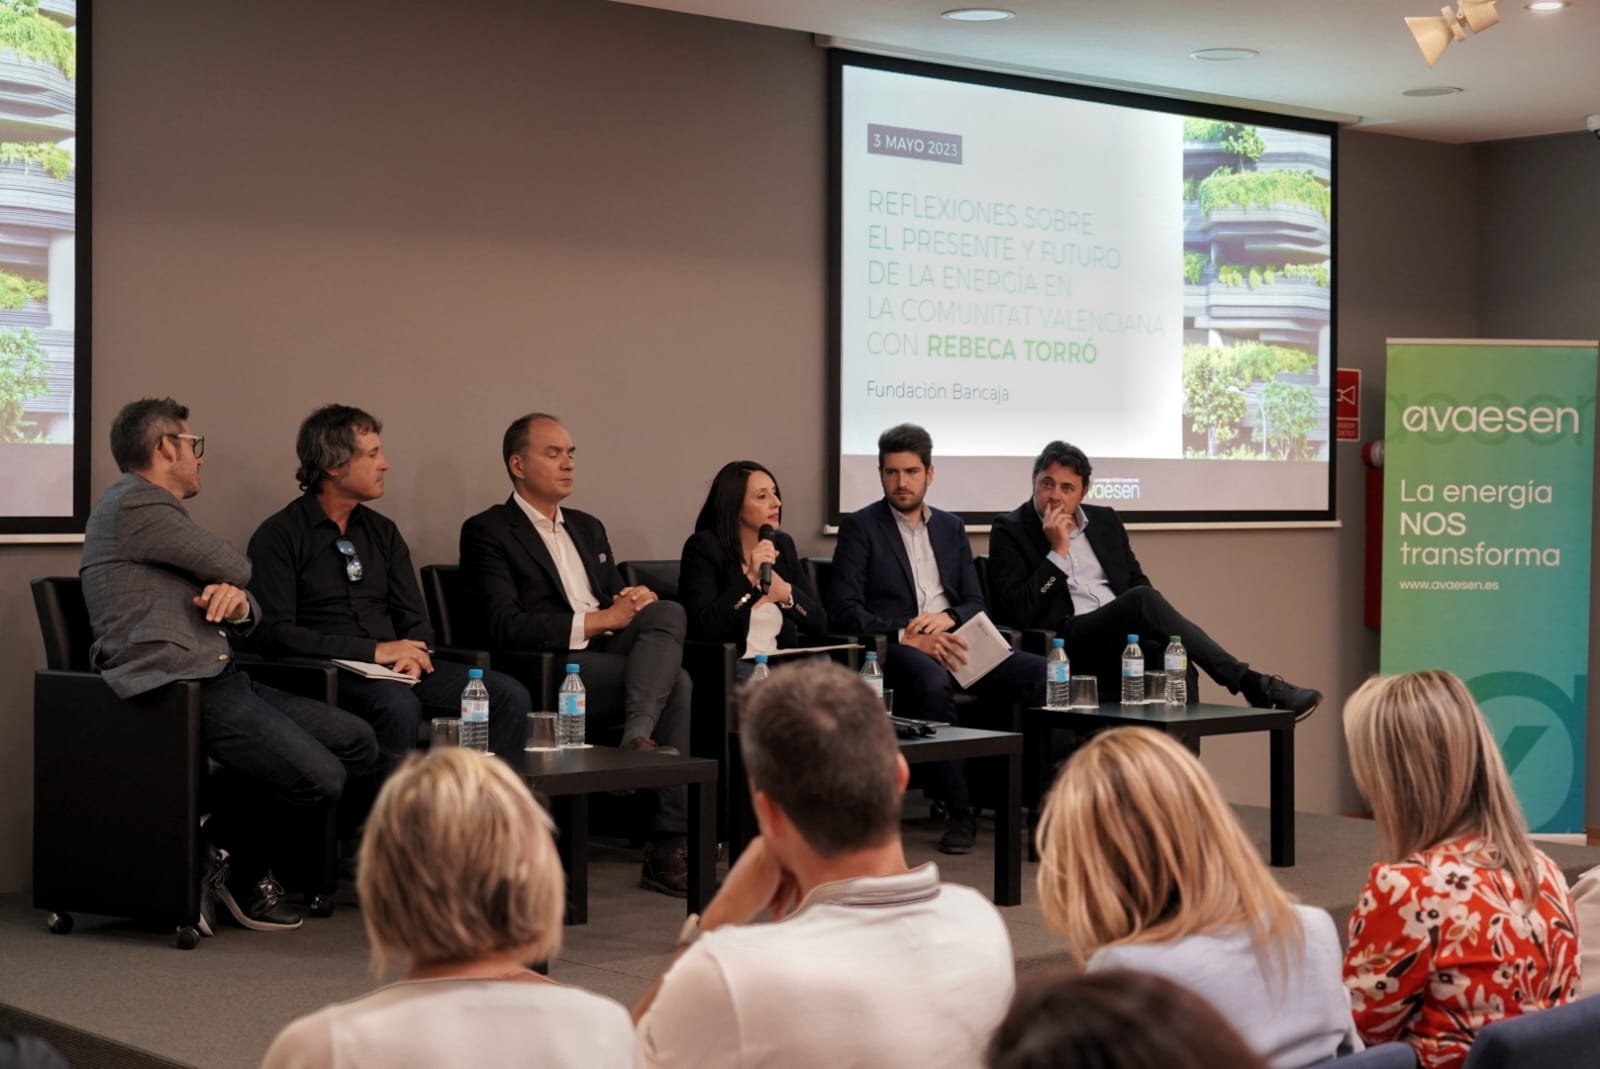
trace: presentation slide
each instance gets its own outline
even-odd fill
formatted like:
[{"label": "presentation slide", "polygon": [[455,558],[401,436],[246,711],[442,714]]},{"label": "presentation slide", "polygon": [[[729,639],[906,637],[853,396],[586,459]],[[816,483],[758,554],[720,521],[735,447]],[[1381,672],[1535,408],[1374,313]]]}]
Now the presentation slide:
[{"label": "presentation slide", "polygon": [[0,1],[0,216],[5,221],[0,230],[0,535],[81,533],[87,507],[87,462],[76,454],[79,406],[87,402],[76,394],[80,370],[76,349],[78,189],[78,4],[65,0],[46,5]]},{"label": "presentation slide", "polygon": [[1137,98],[1141,106],[1078,98],[1071,87],[1006,79],[863,57],[837,56],[839,474],[837,508],[847,512],[879,497],[875,445],[881,430],[904,421],[924,425],[935,441],[936,504],[979,520],[1014,507],[1029,493],[1030,461],[1049,440],[1064,439],[1084,449],[1096,466],[1091,499],[1115,505],[1135,520],[1321,520],[1330,518],[1332,128],[1271,116],[1196,117],[1194,104]]}]

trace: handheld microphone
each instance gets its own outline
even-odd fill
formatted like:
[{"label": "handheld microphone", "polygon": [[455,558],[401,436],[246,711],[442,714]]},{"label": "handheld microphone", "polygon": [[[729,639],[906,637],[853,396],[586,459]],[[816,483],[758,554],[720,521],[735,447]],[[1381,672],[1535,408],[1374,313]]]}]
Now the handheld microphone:
[{"label": "handheld microphone", "polygon": [[[764,596],[770,589],[772,573],[772,565],[769,561],[760,565],[759,572],[759,589]],[[758,534],[758,540],[774,542],[775,529],[769,524],[765,524],[760,527]]]}]

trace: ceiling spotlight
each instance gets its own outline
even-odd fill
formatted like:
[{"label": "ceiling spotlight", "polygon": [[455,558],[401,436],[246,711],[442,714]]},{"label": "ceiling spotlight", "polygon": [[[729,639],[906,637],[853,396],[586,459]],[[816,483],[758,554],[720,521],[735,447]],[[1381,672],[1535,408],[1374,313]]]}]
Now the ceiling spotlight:
[{"label": "ceiling spotlight", "polygon": [[1190,54],[1191,58],[1204,61],[1231,61],[1251,59],[1260,55],[1257,50],[1247,48],[1231,47],[1201,49]]},{"label": "ceiling spotlight", "polygon": [[1441,8],[1441,16],[1411,17],[1404,19],[1431,69],[1452,41],[1466,41],[1468,28],[1476,35],[1497,24],[1499,20],[1495,7],[1496,0],[1462,0],[1454,12],[1448,7]]},{"label": "ceiling spotlight", "polygon": [[1009,20],[1015,16],[1015,12],[1006,9],[992,8],[964,8],[944,11],[940,16],[948,20],[960,22],[993,22]]},{"label": "ceiling spotlight", "polygon": [[1537,13],[1550,13],[1558,11],[1570,6],[1569,0],[1533,0],[1533,2],[1524,4],[1525,9]]}]

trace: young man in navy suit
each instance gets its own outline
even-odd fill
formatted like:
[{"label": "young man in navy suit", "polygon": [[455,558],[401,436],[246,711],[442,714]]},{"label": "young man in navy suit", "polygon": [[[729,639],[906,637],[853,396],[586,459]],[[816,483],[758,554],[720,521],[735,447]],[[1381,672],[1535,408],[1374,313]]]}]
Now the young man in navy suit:
[{"label": "young man in navy suit", "polygon": [[[913,716],[958,724],[954,695],[958,686],[950,672],[966,662],[967,643],[952,632],[985,608],[965,527],[959,517],[924,503],[933,475],[931,436],[921,426],[903,424],[883,432],[878,443],[880,479],[885,498],[842,518],[825,606],[832,626],[844,632],[890,634],[885,681],[895,690],[897,710]],[[1044,660],[1032,654],[1014,652],[972,686],[973,692],[989,699],[1037,705],[1043,702]],[[941,787],[951,815],[938,849],[955,854],[970,852],[975,842],[975,822],[962,766],[954,762],[940,766]]]},{"label": "young man in navy suit", "polygon": [[1114,693],[1120,667],[1120,653],[1130,632],[1148,641],[1147,656],[1166,645],[1171,635],[1179,635],[1192,662],[1232,693],[1242,693],[1253,707],[1292,709],[1301,720],[1315,711],[1322,694],[1251,670],[1177,610],[1155,589],[1135,558],[1125,529],[1113,508],[1084,504],[1093,469],[1082,449],[1056,440],[1045,447],[1033,465],[1034,496],[1014,511],[995,517],[990,542],[990,583],[997,623],[1016,627],[1052,629],[1063,637],[1075,670],[1080,666],[1101,677],[1101,695]]},{"label": "young man in navy suit", "polygon": [[[622,724],[621,747],[686,754],[689,742],[691,683],[681,666],[687,618],[681,604],[660,601],[649,588],[624,586],[602,523],[596,517],[561,505],[573,491],[576,449],[568,432],[554,416],[534,412],[513,422],[503,436],[503,459],[515,491],[508,500],[466,520],[460,532],[460,562],[465,586],[480,609],[493,648],[555,651],[580,667],[588,698],[587,730],[591,739],[609,740],[608,731]],[[687,897],[687,790],[681,785],[658,790],[640,885],[680,897]]]}]

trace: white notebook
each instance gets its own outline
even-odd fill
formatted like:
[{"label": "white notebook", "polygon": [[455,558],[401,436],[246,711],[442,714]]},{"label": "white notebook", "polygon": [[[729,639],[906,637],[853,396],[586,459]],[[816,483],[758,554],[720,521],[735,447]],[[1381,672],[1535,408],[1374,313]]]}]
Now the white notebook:
[{"label": "white notebook", "polygon": [[981,612],[952,632],[965,640],[968,646],[966,663],[951,673],[964,690],[980,679],[1011,654],[1012,648],[985,613]]},{"label": "white notebook", "polygon": [[332,663],[343,669],[367,678],[402,682],[408,685],[415,685],[419,680],[408,675],[377,663],[340,659],[332,659]]}]

